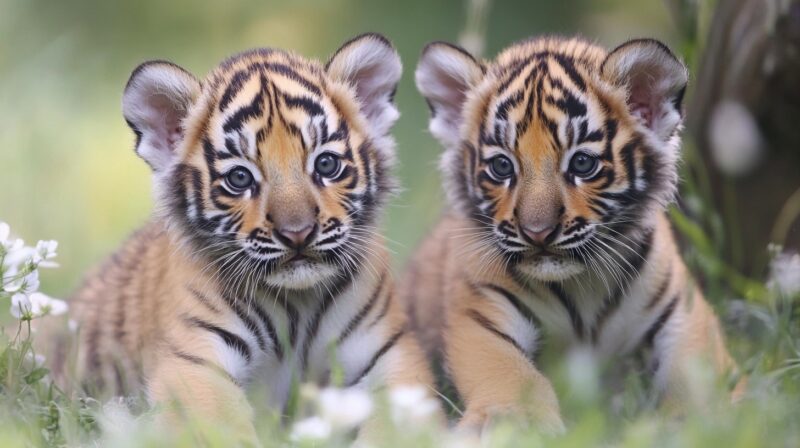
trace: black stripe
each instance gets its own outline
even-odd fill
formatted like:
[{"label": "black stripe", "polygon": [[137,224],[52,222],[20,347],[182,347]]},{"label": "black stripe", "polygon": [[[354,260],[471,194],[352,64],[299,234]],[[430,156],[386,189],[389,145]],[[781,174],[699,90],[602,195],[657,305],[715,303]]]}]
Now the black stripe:
[{"label": "black stripe", "polygon": [[531,309],[526,305],[515,295],[506,289],[494,284],[483,284],[482,286],[492,290],[498,293],[514,306],[515,309],[527,320],[536,326],[541,328],[541,322]]},{"label": "black stripe", "polygon": [[252,75],[250,70],[245,69],[237,72],[231,77],[229,83],[220,99],[218,107],[219,111],[224,112],[233,99],[236,94],[238,94],[245,81]]},{"label": "black stripe", "polygon": [[676,295],[664,309],[662,312],[645,334],[643,339],[646,345],[652,346],[658,334],[665,325],[673,313],[679,300],[680,296]]},{"label": "black stripe", "polygon": [[574,330],[579,340],[583,340],[585,335],[583,320],[573,301],[568,296],[561,284],[549,281],[548,286],[550,290],[562,304],[569,315]]},{"label": "black stripe", "polygon": [[318,332],[322,320],[327,309],[334,303],[336,296],[342,293],[352,280],[352,276],[340,280],[338,284],[334,286],[330,296],[324,297],[312,318],[310,323],[307,328],[305,338],[303,342],[302,359],[302,372],[307,371],[309,353]]},{"label": "black stripe", "polygon": [[180,350],[173,346],[170,346],[170,349],[173,355],[188,362],[192,364],[205,366],[209,364],[208,361],[203,358],[193,355],[187,353]]},{"label": "black stripe", "polygon": [[217,313],[221,312],[219,308],[215,306],[213,302],[209,297],[193,288],[194,287],[187,286],[186,289],[191,293],[194,298],[212,312]]},{"label": "black stripe", "polygon": [[368,314],[374,306],[383,288],[385,275],[384,273],[373,293],[365,304],[361,308],[353,318],[349,321],[347,325],[340,335],[337,340],[338,344],[340,344],[352,334],[352,333]]},{"label": "black stripe", "polygon": [[466,312],[470,318],[484,328],[510,344],[514,347],[527,358],[529,356],[522,347],[511,336],[497,328],[491,320],[476,310],[470,309]]},{"label": "black stripe", "polygon": [[672,265],[670,265],[670,269],[659,287],[656,292],[651,298],[647,305],[646,304],[645,310],[651,310],[659,302],[666,292],[672,278]]},{"label": "black stripe", "polygon": [[247,343],[239,336],[229,331],[205,321],[196,317],[190,317],[186,316],[184,319],[188,326],[200,328],[213,333],[219,336],[223,340],[225,344],[237,351],[249,362],[251,359],[251,350]]},{"label": "black stripe", "polygon": [[405,333],[405,328],[402,328],[395,333],[394,333],[386,343],[375,353],[369,362],[361,372],[361,373],[348,383],[347,387],[349,387],[359,383],[363,378],[367,376],[377,363],[381,357],[387,353]]},{"label": "black stripe", "polygon": [[369,324],[368,328],[371,328],[378,324],[387,314],[392,300],[394,295],[394,291],[390,290],[388,294],[386,294],[386,298],[380,310],[373,321]]},{"label": "black stripe", "polygon": [[269,336],[273,344],[275,353],[278,360],[283,360],[284,353],[283,346],[279,340],[276,329],[269,315],[264,311],[262,307],[257,304],[252,304],[258,317],[266,329]]},{"label": "black stripe", "polygon": [[[653,235],[652,229],[645,235],[643,240],[639,243],[636,252],[628,248],[624,249],[634,253],[635,257],[631,260],[622,257],[623,262],[629,264],[633,272],[625,279],[625,283],[617,286],[614,292],[610,295],[606,297],[596,319],[591,333],[593,342],[597,341],[604,325],[606,321],[619,307],[626,296],[631,283],[639,276],[641,268],[648,259],[652,245]],[[620,257],[619,254],[609,252],[609,256],[614,257]],[[624,250],[621,246],[619,250]]]},{"label": "black stripe", "polygon": [[247,329],[256,337],[259,347],[262,351],[266,351],[266,343],[265,336],[256,322],[251,318],[249,313],[242,308],[236,299],[226,295],[222,295],[225,302],[229,307],[239,318]]},{"label": "black stripe", "polygon": [[192,364],[209,368],[221,374],[233,383],[240,387],[240,384],[229,372],[209,361],[201,357],[187,353],[179,349],[173,343],[168,343],[168,346],[172,355],[178,358],[186,361]]},{"label": "black stripe", "polygon": [[586,83],[578,72],[572,60],[571,60],[566,56],[562,54],[554,54],[553,57],[556,62],[562,67],[570,79],[577,88],[582,91],[586,92]]},{"label": "black stripe", "polygon": [[289,338],[290,346],[294,347],[296,344],[298,332],[298,324],[300,317],[297,308],[286,300],[278,300],[278,303],[283,306],[286,312],[289,325]]}]

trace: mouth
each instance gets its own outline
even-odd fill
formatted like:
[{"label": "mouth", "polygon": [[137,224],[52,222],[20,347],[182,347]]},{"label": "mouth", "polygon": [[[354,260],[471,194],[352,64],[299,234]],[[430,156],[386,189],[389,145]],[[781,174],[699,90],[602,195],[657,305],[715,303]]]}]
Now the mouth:
[{"label": "mouth", "polygon": [[543,248],[529,256],[533,259],[548,258],[564,258],[565,254],[555,250]]},{"label": "mouth", "polygon": [[307,255],[300,252],[297,252],[290,257],[290,258],[286,260],[283,264],[288,266],[292,266],[292,267],[311,262],[311,259]]}]

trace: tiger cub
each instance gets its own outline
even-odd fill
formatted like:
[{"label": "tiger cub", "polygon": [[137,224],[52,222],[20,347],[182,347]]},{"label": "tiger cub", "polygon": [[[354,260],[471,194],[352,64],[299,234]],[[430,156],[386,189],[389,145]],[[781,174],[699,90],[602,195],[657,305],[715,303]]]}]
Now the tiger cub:
[{"label": "tiger cub", "polygon": [[202,81],[170,62],[148,61],[134,70],[123,93],[123,115],[136,136],[136,151],[152,168],[157,212],[85,284],[73,298],[75,317],[81,326],[78,368],[87,382],[121,394],[143,387],[153,404],[180,403],[179,408],[209,421],[228,421],[247,441],[256,439],[244,388],[256,384],[267,390],[270,404],[279,409],[286,405],[292,383],[303,381],[357,387],[430,383],[424,354],[409,333],[403,305],[393,298],[393,284],[382,239],[373,229],[388,196],[396,186],[389,172],[394,158],[394,141],[388,132],[399,115],[392,99],[401,74],[401,60],[390,42],[378,34],[365,34],[344,44],[324,66],[287,51],[268,49],[251,50],[225,60]]},{"label": "tiger cub", "polygon": [[448,212],[414,256],[403,285],[414,327],[428,352],[440,357],[466,407],[461,425],[476,428],[502,412],[525,416],[547,431],[560,432],[564,427],[556,394],[534,359],[545,345],[588,351],[600,362],[613,362],[626,355],[649,353],[655,386],[665,405],[678,405],[687,398],[688,361],[696,357],[710,364],[721,374],[735,366],[725,347],[719,322],[682,262],[664,210],[676,193],[682,99],[687,82],[687,69],[663,43],[647,39],[629,41],[609,52],[584,40],[549,37],[528,40],[512,45],[492,61],[479,61],[461,48],[445,43],[431,43],[424,49],[416,73],[416,84],[431,108],[430,131],[445,146],[441,167],[450,203]]}]

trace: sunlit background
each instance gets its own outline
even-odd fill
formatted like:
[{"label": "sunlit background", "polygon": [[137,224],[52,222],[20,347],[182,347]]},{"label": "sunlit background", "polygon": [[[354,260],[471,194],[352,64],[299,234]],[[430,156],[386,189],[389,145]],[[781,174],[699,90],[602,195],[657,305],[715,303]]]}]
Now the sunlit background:
[{"label": "sunlit background", "polygon": [[[133,153],[133,136],[121,118],[121,92],[133,67],[147,59],[169,59],[201,77],[228,55],[248,48],[269,46],[293,50],[323,61],[349,37],[368,31],[382,32],[395,43],[406,67],[397,97],[402,116],[395,129],[400,161],[398,171],[405,191],[391,203],[384,225],[399,267],[440,212],[442,196],[435,164],[441,149],[427,131],[427,110],[413,83],[413,72],[420,49],[431,40],[457,41],[467,25],[467,9],[463,0],[437,1],[416,0],[252,1],[145,1],[72,0],[68,1],[0,0],[0,217],[25,239],[50,238],[59,240],[60,269],[48,271],[43,277],[43,291],[65,297],[77,286],[83,272],[115,248],[133,230],[147,220],[152,207],[149,167]],[[489,56],[516,40],[542,33],[579,33],[610,47],[630,37],[653,36],[674,44],[676,29],[664,3],[635,0],[596,2],[577,0],[545,1],[496,1],[485,14],[485,56]]]}]

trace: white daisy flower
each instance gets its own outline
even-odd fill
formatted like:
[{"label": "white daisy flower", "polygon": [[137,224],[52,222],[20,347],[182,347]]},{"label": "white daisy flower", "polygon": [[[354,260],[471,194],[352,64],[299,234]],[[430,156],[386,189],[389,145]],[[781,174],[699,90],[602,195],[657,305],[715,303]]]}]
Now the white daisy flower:
[{"label": "white daisy flower", "polygon": [[792,297],[796,295],[800,294],[800,254],[793,252],[781,252],[771,262],[771,266],[770,280],[768,284],[771,288],[788,297]]},{"label": "white daisy flower", "polygon": [[327,388],[320,391],[317,402],[319,408],[320,416],[328,422],[335,428],[352,428],[357,426],[369,417],[373,409],[373,403],[368,393],[360,389],[349,388],[345,389]]},{"label": "white daisy flower", "polygon": [[292,427],[290,438],[295,442],[305,440],[324,440],[329,438],[332,433],[332,425],[324,419],[318,416],[314,416],[297,422]]},{"label": "white daisy flower", "polygon": [[394,388],[390,391],[389,396],[391,407],[391,415],[396,424],[401,425],[406,425],[410,424],[414,425],[428,422],[436,415],[439,410],[439,403],[437,399],[431,396],[428,390],[422,386],[403,386]]},{"label": "white daisy flower", "polygon": [[58,242],[54,240],[44,240],[38,242],[36,248],[35,253],[32,258],[34,263],[39,267],[49,268],[58,266],[59,265],[51,260],[57,256],[56,250],[58,246]]},{"label": "white daisy flower", "polygon": [[67,303],[62,300],[53,298],[39,292],[35,292],[28,294],[17,292],[12,297],[11,314],[18,319],[30,319],[50,315],[59,315],[63,314],[67,311],[68,307]]},{"label": "white daisy flower", "polygon": [[13,316],[18,319],[24,319],[22,318],[30,319],[32,316],[32,305],[27,295],[20,293],[15,293],[11,298],[11,309],[10,311]]}]

